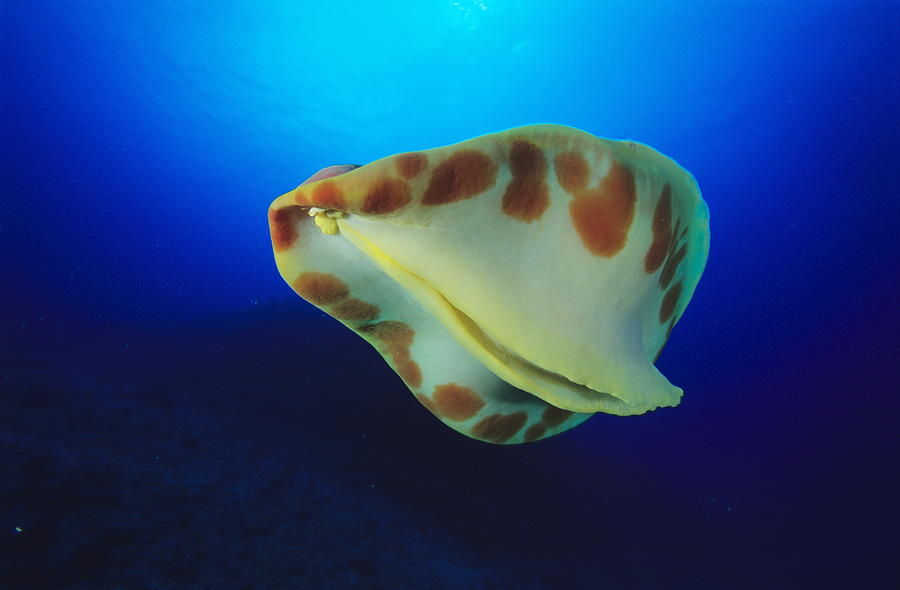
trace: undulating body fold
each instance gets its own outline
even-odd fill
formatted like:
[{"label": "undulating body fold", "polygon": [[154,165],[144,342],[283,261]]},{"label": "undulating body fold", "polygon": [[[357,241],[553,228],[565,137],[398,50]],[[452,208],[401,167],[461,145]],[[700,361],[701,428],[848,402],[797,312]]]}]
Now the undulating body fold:
[{"label": "undulating body fold", "polygon": [[575,129],[554,125],[534,125],[480,137],[450,146],[388,157],[361,167],[333,167],[276,200],[270,209],[273,244],[280,272],[296,291],[370,341],[423,403],[448,425],[467,435],[494,442],[523,442],[565,430],[597,411],[626,415],[677,404],[682,393],[652,365],[696,287],[708,254],[708,212],[692,177],[674,162],[642,144],[601,139]]}]

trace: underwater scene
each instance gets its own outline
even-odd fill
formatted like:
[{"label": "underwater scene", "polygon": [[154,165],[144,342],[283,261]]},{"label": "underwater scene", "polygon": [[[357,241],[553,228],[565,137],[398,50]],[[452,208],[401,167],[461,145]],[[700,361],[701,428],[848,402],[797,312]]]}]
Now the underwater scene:
[{"label": "underwater scene", "polygon": [[900,261],[897,232],[900,216],[900,3],[893,1],[622,1],[428,0],[399,2],[13,0],[0,7],[0,590],[416,590],[891,589],[900,587],[900,385]]}]

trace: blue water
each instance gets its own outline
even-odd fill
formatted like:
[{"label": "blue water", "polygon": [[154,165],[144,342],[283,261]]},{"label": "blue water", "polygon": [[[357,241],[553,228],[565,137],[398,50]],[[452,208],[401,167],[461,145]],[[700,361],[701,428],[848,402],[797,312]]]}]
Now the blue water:
[{"label": "blue water", "polygon": [[[898,581],[898,293],[900,6],[895,2],[526,2],[479,0],[404,2],[47,2],[7,2],[0,7],[2,168],[0,172],[0,320],[0,588],[624,588],[894,588]],[[269,202],[327,164],[358,163],[533,122],[564,123],[602,136],[640,140],[674,158],[695,175],[712,212],[709,266],[658,365],[685,393],[682,406],[628,419],[600,415],[569,433],[534,445],[502,448],[465,439],[433,420],[366,343],[292,294],[275,270],[265,217]]]}]

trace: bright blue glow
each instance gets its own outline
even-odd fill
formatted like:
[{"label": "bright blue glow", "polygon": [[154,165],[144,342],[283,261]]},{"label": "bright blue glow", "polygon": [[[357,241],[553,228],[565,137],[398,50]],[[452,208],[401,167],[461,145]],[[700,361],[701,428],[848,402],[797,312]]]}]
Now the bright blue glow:
[{"label": "bright blue glow", "polygon": [[869,83],[889,79],[888,17],[841,3],[560,2],[548,3],[485,0],[381,3],[351,2],[192,2],[130,3],[99,1],[24,3],[4,9],[4,155],[7,219],[36,221],[64,245],[25,247],[26,223],[3,221],[14,260],[36,292],[48,292],[61,283],[73,287],[65,305],[131,316],[132,310],[187,314],[245,309],[257,303],[292,297],[273,269],[265,223],[267,203],[319,168],[334,163],[360,163],[405,150],[431,147],[526,123],[558,121],[609,137],[640,139],[677,159],[697,176],[712,211],[713,245],[710,269],[697,297],[732,270],[718,265],[738,256],[742,271],[760,281],[770,273],[789,278],[799,258],[779,266],[777,241],[746,242],[784,223],[833,223],[841,198],[821,200],[822,190],[836,195],[856,188],[839,166],[809,177],[824,157],[838,163],[847,144],[834,134],[867,135],[871,158],[885,157],[877,145],[887,141],[878,110],[886,106],[897,82]]}]

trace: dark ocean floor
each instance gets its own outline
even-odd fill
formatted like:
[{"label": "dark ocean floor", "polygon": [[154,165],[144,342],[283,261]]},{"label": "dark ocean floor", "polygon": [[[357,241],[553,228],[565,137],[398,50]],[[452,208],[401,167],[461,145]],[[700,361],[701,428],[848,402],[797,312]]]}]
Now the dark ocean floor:
[{"label": "dark ocean floor", "polygon": [[9,589],[186,588],[474,588],[540,588],[545,586],[511,572],[500,572],[438,530],[416,520],[414,511],[398,509],[373,484],[363,480],[342,484],[307,466],[293,448],[274,449],[248,436],[235,436],[213,417],[181,410],[172,398],[128,387],[68,376],[7,371],[1,414],[0,442],[7,459],[0,468],[0,494],[4,515],[0,549],[5,565],[0,587]]},{"label": "dark ocean floor", "polygon": [[[765,466],[766,456],[736,456],[722,435],[678,424],[684,414],[654,413],[633,422],[600,415],[568,433],[534,445],[503,447],[470,440],[441,425],[420,406],[368,345],[327,318],[310,315],[296,305],[239,318],[138,328],[101,323],[64,326],[45,318],[21,325],[0,369],[0,586],[3,590],[86,589],[442,589],[501,590],[822,587],[823,580],[868,582],[859,587],[889,587],[895,568],[887,561],[891,544],[859,536],[883,519],[876,506],[842,505],[847,514],[824,511],[834,503],[814,500],[830,477],[798,463],[796,481]],[[874,548],[843,563],[834,559],[849,544]],[[858,496],[882,495],[889,492],[869,489]]]},{"label": "dark ocean floor", "polygon": [[[69,589],[319,588],[526,589],[597,587],[628,588],[647,575],[640,566],[643,556],[613,542],[600,536],[588,547],[578,540],[601,512],[633,505],[626,482],[619,491],[622,507],[608,504],[615,487],[594,498],[597,486],[576,471],[555,482],[552,473],[570,469],[553,456],[561,450],[552,442],[528,447],[497,447],[459,437],[424,411],[369,346],[329,320],[294,315],[287,322],[310,327],[309,332],[284,331],[277,315],[247,322],[233,320],[135,331],[90,327],[30,326],[3,372],[0,405],[0,502],[3,528],[0,537],[1,588],[10,590]],[[605,553],[596,560],[618,563],[610,572],[584,560],[595,549]],[[584,487],[568,499],[567,488]]]}]

